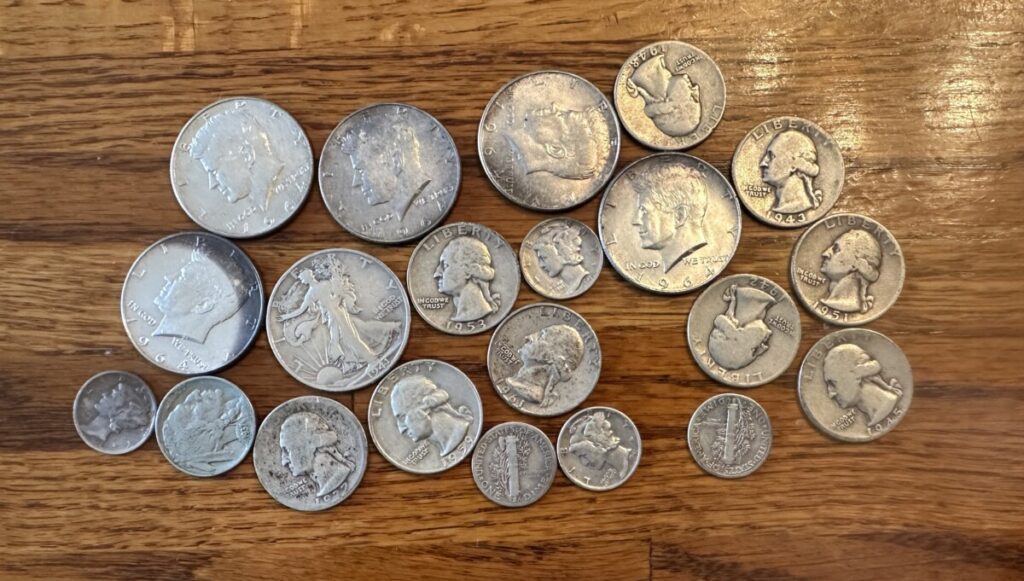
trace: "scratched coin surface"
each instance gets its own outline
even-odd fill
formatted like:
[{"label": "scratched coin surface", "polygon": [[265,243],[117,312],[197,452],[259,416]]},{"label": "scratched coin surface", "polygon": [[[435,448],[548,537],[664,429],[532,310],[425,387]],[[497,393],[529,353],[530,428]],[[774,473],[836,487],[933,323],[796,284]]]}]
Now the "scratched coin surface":
[{"label": "scratched coin surface", "polygon": [[218,101],[201,110],[187,122],[179,134],[171,154],[170,177],[174,194],[185,213],[201,227],[221,235],[234,238],[248,238],[263,235],[283,226],[298,210],[308,195],[313,175],[313,153],[309,142],[299,123],[280,107],[267,100],[250,97],[237,97]]},{"label": "scratched coin surface", "polygon": [[869,323],[884,314],[896,301],[902,289],[905,277],[905,263],[900,245],[886,228],[871,218],[854,214],[835,214],[819,221],[806,230],[796,243],[791,256],[790,275],[793,288],[800,302],[819,319],[838,326],[854,326]]},{"label": "scratched coin surface", "polygon": [[595,195],[612,175],[619,155],[620,141],[618,120],[608,100],[600,90],[582,77],[562,71],[538,71],[521,76],[509,82],[493,96],[484,111],[478,129],[478,154],[486,174],[497,190],[512,202],[530,209],[546,211],[564,210],[581,204]]},{"label": "scratched coin surface", "polygon": [[589,290],[597,279],[603,266],[603,252],[597,235],[585,224],[575,219],[558,217],[542,221],[529,231],[520,246],[519,256],[523,277],[533,290],[549,299],[564,300],[579,296]]},{"label": "scratched coin surface", "polygon": [[740,239],[741,223],[739,202],[731,185],[714,167],[698,158],[683,153],[659,153],[641,159],[629,165],[614,179],[605,192],[599,210],[598,223],[601,242],[610,263],[623,278],[642,289],[659,294],[681,294],[700,288],[719,275],[733,257]]},{"label": "scratched coin surface", "polygon": [[101,453],[116,455],[128,453],[140,447],[152,434],[157,405],[155,397],[149,386],[139,376],[123,371],[105,371],[92,376],[79,389],[73,404],[73,418],[75,427],[82,440],[91,448]]},{"label": "scratched coin surface", "polygon": [[772,440],[772,427],[765,410],[753,399],[739,394],[727,393],[713,396],[702,403],[690,418],[687,437],[689,450],[697,463],[706,473],[723,478],[738,478],[750,475],[764,463],[770,452]]},{"label": "scratched coin surface", "polygon": [[561,428],[557,441],[557,456],[559,465],[566,477],[575,484],[585,489],[595,491],[607,491],[621,486],[632,476],[639,464],[642,448],[640,434],[631,419],[620,411],[607,407],[590,407],[575,413]]},{"label": "scratched coin surface", "polygon": [[203,232],[185,232],[163,238],[145,250],[132,265],[124,282],[120,305],[122,321],[132,344],[148,361],[165,370],[187,375],[212,373],[233,363],[250,347],[258,334],[264,309],[263,290],[259,274],[249,257],[235,244],[221,237]]},{"label": "scratched coin surface", "polygon": [[296,379],[310,387],[333,392],[351,391],[374,383],[398,361],[408,342],[411,313],[408,299],[399,279],[383,262],[363,252],[347,249],[327,249],[308,255],[291,266],[280,279],[271,293],[266,322],[269,343],[280,364]]},{"label": "scratched coin surface", "polygon": [[820,339],[808,352],[801,366],[798,381],[798,398],[805,415],[815,427],[832,438],[850,442],[864,442],[877,439],[894,429],[907,413],[913,396],[913,378],[910,364],[902,350],[890,339],[883,334],[866,329],[842,329]]},{"label": "scratched coin surface", "polygon": [[431,359],[422,359],[404,363],[389,373],[377,386],[370,400],[368,412],[369,431],[377,451],[394,466],[411,473],[428,474],[444,471],[459,463],[469,455],[480,436],[483,418],[482,403],[475,384],[458,368],[445,362]]},{"label": "scratched coin surface", "polygon": [[549,489],[554,480],[557,463],[555,449],[547,435],[536,427],[520,422],[506,422],[495,426],[486,432],[477,445],[472,458],[472,470],[474,481],[486,498],[502,506],[515,508],[527,506],[539,500]]},{"label": "scratched coin surface", "polygon": [[421,109],[401,103],[383,103],[369,106],[352,113],[332,131],[321,154],[319,169],[320,190],[329,212],[340,225],[353,234],[368,241],[382,243],[400,243],[418,238],[438,225],[450,211],[458,194],[461,173],[460,158],[452,137],[439,121]]}]

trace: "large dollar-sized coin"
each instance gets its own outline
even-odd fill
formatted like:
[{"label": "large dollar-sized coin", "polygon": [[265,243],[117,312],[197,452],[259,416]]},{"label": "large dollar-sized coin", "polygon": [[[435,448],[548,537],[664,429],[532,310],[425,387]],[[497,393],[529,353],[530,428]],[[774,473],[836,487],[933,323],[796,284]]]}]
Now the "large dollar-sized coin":
[{"label": "large dollar-sized coin", "polygon": [[798,398],[805,415],[817,429],[835,439],[851,442],[864,442],[877,439],[892,430],[905,416],[910,406],[913,394],[913,378],[910,365],[904,353],[891,339],[880,333],[865,329],[844,329],[832,333],[819,340],[808,352],[801,366],[798,381]]},{"label": "large dollar-sized coin", "polygon": [[642,446],[639,432],[630,418],[618,410],[607,407],[592,407],[577,412],[563,425],[557,440],[557,455],[559,464],[564,474],[575,484],[585,489],[595,491],[607,491],[621,486],[632,476],[639,464]]},{"label": "large dollar-sized coin", "polygon": [[523,277],[533,290],[545,297],[557,300],[574,298],[589,290],[596,281],[603,266],[603,251],[598,237],[587,225],[575,219],[558,217],[542,221],[529,231],[521,244],[519,254]]},{"label": "large dollar-sized coin", "polygon": [[478,153],[486,174],[497,190],[512,202],[530,209],[546,211],[564,210],[581,204],[595,195],[612,175],[618,158],[620,146],[619,124],[608,99],[590,82],[574,74],[558,71],[538,71],[521,76],[509,82],[494,95],[483,112],[478,131]]},{"label": "large dollar-sized coin", "polygon": [[101,453],[115,455],[128,453],[140,447],[149,437],[152,432],[157,405],[153,392],[143,380],[134,374],[122,371],[105,371],[92,376],[82,386],[76,396],[73,406],[73,418],[75,427],[82,440],[91,448]]},{"label": "large dollar-sized coin", "polygon": [[428,324],[441,331],[454,335],[472,335],[491,329],[507,316],[512,309],[519,291],[520,274],[515,252],[502,236],[488,227],[472,223],[461,222],[446,225],[432,232],[417,245],[409,259],[406,282],[415,309]]},{"label": "large dollar-sized coin", "polygon": [[536,427],[521,422],[506,422],[495,426],[486,432],[477,445],[472,458],[472,470],[474,481],[485,497],[499,505],[514,508],[527,506],[539,500],[549,489],[554,480],[557,463],[555,449],[547,435]]},{"label": "large dollar-sized coin", "polygon": [[369,106],[352,113],[332,131],[321,154],[319,169],[320,190],[329,212],[340,225],[353,234],[368,241],[382,243],[401,243],[418,238],[438,225],[450,211],[458,195],[461,167],[455,143],[443,125],[429,114],[413,106],[397,103],[383,103]]},{"label": "large dollar-sized coin", "polygon": [[731,185],[714,167],[699,158],[679,153],[660,153],[643,158],[629,165],[614,179],[605,192],[599,210],[599,234],[608,260],[618,273],[629,282],[647,291],[663,294],[681,294],[700,288],[719,275],[733,257],[740,239],[741,223],[739,203]]},{"label": "large dollar-sized coin", "polygon": [[286,507],[301,511],[318,511],[330,508],[346,500],[357,488],[365,473],[368,456],[368,444],[363,426],[352,412],[336,401],[318,396],[302,396],[287,401],[276,408],[265,418],[258,431],[253,450],[253,460],[259,482],[274,499]]},{"label": "large dollar-sized coin", "polygon": [[905,265],[900,245],[888,230],[878,222],[864,216],[853,214],[837,214],[825,218],[808,228],[796,242],[791,256],[790,275],[793,288],[800,302],[819,319],[840,326],[854,326],[869,323],[884,314],[896,301],[902,289],[905,277]]},{"label": "large dollar-sized coin", "polygon": [[284,225],[298,211],[308,194],[313,176],[313,156],[310,144],[301,126],[283,109],[267,100],[250,97],[237,97],[218,101],[202,109],[185,124],[176,141],[170,158],[170,176],[174,194],[185,213],[201,227],[221,235],[236,238],[250,238],[268,233]]},{"label": "large dollar-sized coin", "polygon": [[753,399],[739,394],[727,393],[713,396],[702,403],[691,417],[688,428],[688,447],[695,461],[706,473],[723,478],[738,478],[747,476],[757,470],[765,461],[769,454],[773,437],[771,423],[764,409]]},{"label": "large dollar-sized coin", "polygon": [[272,291],[266,320],[268,339],[277,360],[295,379],[313,388],[336,392],[355,390],[377,381],[398,361],[408,342],[411,313],[408,299],[399,279],[383,262],[363,252],[347,249],[327,249],[308,255],[291,266],[280,279]]},{"label": "large dollar-sized coin", "polygon": [[122,320],[131,343],[148,361],[165,370],[187,375],[211,373],[232,364],[251,346],[259,330],[264,308],[263,289],[259,275],[250,259],[239,247],[224,238],[203,232],[189,232],[171,235],[156,242],[141,254],[130,269],[124,283],[120,303]]},{"label": "large dollar-sized coin", "polygon": [[431,359],[422,359],[405,363],[393,370],[378,384],[370,400],[367,419],[371,437],[377,450],[394,466],[411,473],[428,474],[444,471],[459,463],[469,455],[480,436],[483,418],[482,404],[476,386],[461,370],[445,362]]}]

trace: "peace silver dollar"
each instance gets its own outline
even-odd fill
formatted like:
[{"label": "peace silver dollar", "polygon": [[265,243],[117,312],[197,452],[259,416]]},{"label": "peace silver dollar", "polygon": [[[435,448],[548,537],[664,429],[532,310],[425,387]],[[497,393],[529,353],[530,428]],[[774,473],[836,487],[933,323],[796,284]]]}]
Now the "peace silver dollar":
[{"label": "peace silver dollar", "polygon": [[81,387],[76,396],[73,406],[73,418],[75,427],[81,439],[92,449],[105,454],[119,455],[133,451],[142,445],[152,433],[157,407],[155,396],[147,384],[136,375],[122,371],[105,371],[92,376]]},{"label": "peace silver dollar", "polygon": [[557,460],[554,447],[546,434],[536,427],[520,422],[506,422],[495,426],[485,433],[477,445],[472,457],[472,470],[474,481],[486,498],[502,506],[515,508],[528,506],[539,500],[550,488],[555,476]]},{"label": "peace silver dollar", "polygon": [[571,218],[551,218],[536,225],[528,232],[520,247],[519,256],[523,277],[533,290],[547,298],[561,300],[577,297],[589,290],[596,281],[603,266],[603,252],[598,237],[586,224]]},{"label": "peace silver dollar", "polygon": [[630,418],[618,410],[607,407],[592,407],[577,412],[562,426],[557,441],[557,454],[559,465],[568,479],[582,488],[594,491],[607,491],[621,486],[632,476],[639,464],[642,448],[640,434]]},{"label": "peace silver dollar", "polygon": [[738,478],[747,476],[760,468],[769,455],[772,441],[772,427],[765,410],[753,399],[739,394],[727,393],[713,396],[701,404],[691,417],[687,437],[689,450],[697,463],[706,473],[723,478]]}]

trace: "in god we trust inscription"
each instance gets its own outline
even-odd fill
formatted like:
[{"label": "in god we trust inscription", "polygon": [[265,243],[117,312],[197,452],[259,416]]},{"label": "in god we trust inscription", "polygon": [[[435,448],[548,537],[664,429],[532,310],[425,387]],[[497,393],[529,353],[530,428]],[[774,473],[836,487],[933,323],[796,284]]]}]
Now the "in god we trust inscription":
[{"label": "in god we trust inscription", "polygon": [[562,426],[557,441],[557,454],[560,467],[570,481],[585,489],[595,491],[607,491],[621,486],[632,476],[639,464],[642,446],[639,432],[630,418],[616,409],[605,407],[592,407],[577,412]]}]

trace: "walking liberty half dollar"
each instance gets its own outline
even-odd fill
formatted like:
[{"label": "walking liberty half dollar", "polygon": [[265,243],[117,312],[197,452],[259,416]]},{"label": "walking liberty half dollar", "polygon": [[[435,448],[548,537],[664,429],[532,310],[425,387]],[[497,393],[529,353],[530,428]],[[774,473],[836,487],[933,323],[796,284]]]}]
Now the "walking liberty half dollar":
[{"label": "walking liberty half dollar", "polygon": [[409,301],[398,277],[381,261],[360,251],[345,249],[327,249],[308,255],[291,266],[281,278],[272,291],[266,320],[268,339],[278,361],[296,379],[312,388],[337,392],[355,390],[375,382],[397,362],[408,342],[411,315]]},{"label": "walking liberty half dollar", "polygon": [[695,461],[706,473],[723,478],[738,478],[748,476],[759,468],[769,456],[772,440],[772,427],[765,410],[753,399],[739,394],[727,393],[713,396],[701,404],[691,417],[688,428],[688,447]]},{"label": "walking liberty half dollar", "polygon": [[286,507],[301,511],[318,511],[330,508],[346,500],[357,488],[365,473],[368,456],[368,445],[364,429],[354,414],[341,404],[333,400],[317,396],[303,396],[289,400],[275,408],[265,419],[259,429],[253,449],[253,460],[259,482],[274,499]]},{"label": "walking liberty half dollar", "polygon": [[106,371],[94,375],[83,384],[75,398],[73,408],[74,425],[81,439],[91,448],[101,453],[114,455],[128,453],[140,447],[152,434],[157,405],[154,395],[148,385],[136,375],[121,371]]},{"label": "walking liberty half dollar", "polygon": [[369,404],[368,423],[370,434],[376,448],[394,466],[411,473],[428,474],[444,471],[459,463],[469,455],[480,436],[483,417],[482,405],[477,389],[471,380],[457,368],[445,362],[429,359],[406,362],[392,371],[380,382],[374,391]]},{"label": "walking liberty half dollar", "polygon": [[498,191],[514,203],[533,210],[552,211],[563,210],[582,204],[596,194],[612,175],[619,155],[620,141],[618,121],[607,98],[590,82],[574,74],[558,71],[540,71],[521,76],[509,82],[494,95],[483,112],[477,135],[478,153],[485,173]]},{"label": "walking liberty half dollar", "polygon": [[236,238],[248,238],[262,235],[281,227],[298,211],[308,194],[312,180],[313,156],[310,144],[300,124],[279,106],[260,98],[238,97],[218,101],[204,108],[188,121],[177,138],[170,158],[170,176],[174,194],[185,213],[201,227],[221,235]]},{"label": "walking liberty half dollar", "polygon": [[660,153],[640,159],[625,168],[612,182],[604,193],[598,216],[599,234],[608,260],[619,274],[629,282],[647,291],[663,294],[681,294],[700,288],[719,275],[733,257],[740,239],[741,223],[739,203],[731,185],[713,166],[695,157],[679,153]]},{"label": "walking liberty half dollar", "polygon": [[555,448],[544,432],[533,426],[518,422],[506,422],[495,426],[485,433],[477,445],[472,458],[472,470],[474,481],[486,498],[502,506],[515,508],[528,506],[539,500],[549,489],[554,480],[557,464]]},{"label": "walking liberty half dollar", "polygon": [[913,393],[913,378],[910,365],[904,353],[891,339],[877,332],[865,329],[844,329],[832,333],[819,340],[808,352],[800,368],[798,384],[798,398],[805,415],[815,427],[832,438],[849,442],[864,442],[877,439],[889,432],[904,418],[910,406]]},{"label": "walking liberty half dollar", "polygon": [[585,489],[595,491],[607,491],[621,486],[633,475],[640,461],[642,445],[639,432],[629,417],[616,409],[605,407],[592,407],[577,412],[563,425],[557,440],[557,455],[559,464],[564,474],[575,484]]},{"label": "walking liberty half dollar", "polygon": [[203,232],[189,232],[171,235],[158,241],[144,251],[130,268],[123,287],[120,304],[122,321],[133,345],[148,361],[165,370],[187,375],[211,373],[230,365],[250,347],[258,333],[264,309],[262,283],[253,263],[239,247],[224,238]]},{"label": "walking liberty half dollar", "polygon": [[319,169],[319,184],[324,201],[333,218],[349,232],[368,241],[382,243],[399,243],[418,238],[438,225],[448,214],[455,202],[460,184],[460,159],[454,141],[441,123],[429,114],[413,106],[397,103],[385,103],[364,107],[346,118],[331,132],[321,154]]},{"label": "walking liberty half dollar", "polygon": [[547,219],[533,227],[527,234],[520,247],[519,256],[524,279],[534,291],[549,299],[562,300],[576,297],[589,290],[596,281],[603,265],[603,252],[598,236],[585,224],[573,218],[560,218]]}]

